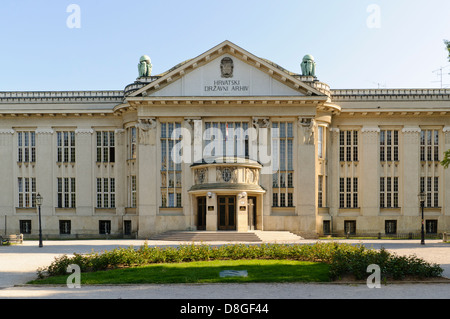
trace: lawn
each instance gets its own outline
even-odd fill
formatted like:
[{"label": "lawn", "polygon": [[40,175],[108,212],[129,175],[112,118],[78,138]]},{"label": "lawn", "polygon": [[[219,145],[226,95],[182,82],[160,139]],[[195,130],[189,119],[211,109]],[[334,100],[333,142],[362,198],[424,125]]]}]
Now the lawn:
[{"label": "lawn", "polygon": [[[237,282],[241,283],[250,282],[326,282],[330,281],[329,268],[328,264],[320,263],[290,260],[216,260],[212,261],[205,261],[195,262],[154,264],[136,267],[124,268],[102,271],[81,273],[81,285],[112,284],[157,284],[180,283],[230,283]],[[52,276],[44,279],[31,281],[30,284],[66,284],[68,276]],[[247,270],[249,276],[245,277],[220,277],[219,273],[224,270]]]}]

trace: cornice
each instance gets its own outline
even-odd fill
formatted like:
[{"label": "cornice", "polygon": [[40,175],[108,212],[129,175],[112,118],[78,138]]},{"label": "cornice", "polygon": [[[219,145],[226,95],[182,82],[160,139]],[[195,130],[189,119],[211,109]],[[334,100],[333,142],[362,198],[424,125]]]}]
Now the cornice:
[{"label": "cornice", "polygon": [[355,101],[364,101],[368,102],[375,101],[446,101],[450,100],[450,89],[336,89],[331,91],[331,96],[334,102]]},{"label": "cornice", "polygon": [[120,103],[123,99],[123,91],[29,91],[27,92],[17,91],[11,92],[0,92],[0,104],[21,104],[30,103],[34,104],[49,103],[56,103],[71,104],[95,102],[98,103]]}]

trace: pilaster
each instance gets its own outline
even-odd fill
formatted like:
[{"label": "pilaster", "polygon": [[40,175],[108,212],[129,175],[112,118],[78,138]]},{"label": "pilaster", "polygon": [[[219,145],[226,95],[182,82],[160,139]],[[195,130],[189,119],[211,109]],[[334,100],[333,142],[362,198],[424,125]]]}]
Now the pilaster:
[{"label": "pilaster", "polygon": [[156,232],[156,228],[155,221],[159,205],[159,200],[158,196],[161,183],[160,170],[159,172],[160,164],[158,161],[157,123],[155,118],[148,118],[144,119],[140,119],[137,125],[137,134],[138,138],[137,149],[137,188],[138,192],[137,201],[137,206],[139,210],[139,236],[147,237]]},{"label": "pilaster", "polygon": [[403,153],[401,157],[403,161],[403,170],[404,174],[401,179],[402,188],[400,188],[403,193],[403,201],[401,205],[403,208],[403,214],[406,216],[418,216],[420,204],[418,200],[419,187],[420,165],[420,158],[419,154],[420,148],[420,134],[421,130],[420,127],[406,127],[402,129],[403,137]]},{"label": "pilaster", "polygon": [[[10,215],[14,214],[14,209],[16,205],[17,184],[17,180],[14,180],[15,177],[13,168],[16,160],[17,153],[14,149],[14,130],[10,129],[0,129],[0,157],[2,165],[0,165],[0,175],[2,179],[2,184],[5,185],[0,193],[0,201],[1,205],[0,207],[1,211],[0,216],[3,217],[0,221],[0,229],[5,227],[4,223],[5,223],[4,215]],[[7,228],[16,227],[16,225],[7,224]]]},{"label": "pilaster", "polygon": [[380,175],[379,148],[379,137],[380,127],[363,127],[361,130],[361,139],[359,156],[360,158],[360,172],[364,172],[358,177],[359,197],[359,205],[361,209],[361,213],[365,216],[377,216],[379,213],[379,179]]},{"label": "pilaster", "polygon": [[79,128],[75,130],[76,138],[76,199],[77,215],[81,215],[88,216],[93,214],[93,210],[96,205],[94,203],[94,194],[97,189],[93,189],[94,181],[95,180],[93,163],[95,162],[93,154],[92,136],[95,131],[91,128]]}]

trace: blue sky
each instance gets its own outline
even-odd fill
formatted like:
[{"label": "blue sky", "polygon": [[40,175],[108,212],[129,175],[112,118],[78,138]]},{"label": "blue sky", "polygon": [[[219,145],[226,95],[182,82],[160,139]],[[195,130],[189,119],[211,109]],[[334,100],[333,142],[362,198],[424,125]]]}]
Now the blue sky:
[{"label": "blue sky", "polygon": [[[450,65],[442,39],[450,39],[450,0],[409,1],[361,0],[317,0],[313,1],[293,0],[229,0],[225,1],[131,0],[1,0],[0,5],[0,91],[119,90],[136,79],[138,58],[145,53],[152,58],[153,74],[162,73],[180,62],[197,56],[223,41],[228,40],[256,55],[270,60],[293,72],[301,73],[300,62],[304,54],[311,54],[316,58],[318,79],[335,88],[417,88],[440,87],[439,78],[431,71]],[[65,11],[71,3],[80,7],[80,28],[69,28],[66,22],[71,13]],[[379,27],[369,28],[367,20],[373,18],[374,11],[367,11],[373,3],[379,8]],[[446,68],[443,82],[450,88],[450,67]]]}]

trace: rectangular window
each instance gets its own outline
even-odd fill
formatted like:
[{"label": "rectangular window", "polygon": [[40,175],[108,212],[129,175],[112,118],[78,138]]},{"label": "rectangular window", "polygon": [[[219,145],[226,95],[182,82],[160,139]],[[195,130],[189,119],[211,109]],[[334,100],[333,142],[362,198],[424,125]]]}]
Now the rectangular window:
[{"label": "rectangular window", "polygon": [[324,130],[325,130],[323,126],[319,125],[318,128],[318,158],[324,158]]},{"label": "rectangular window", "polygon": [[438,221],[436,220],[426,220],[425,223],[426,233],[429,234],[437,234],[438,228]]},{"label": "rectangular window", "polygon": [[107,234],[105,235],[111,234],[111,221],[107,220],[100,220],[99,223],[99,234]]},{"label": "rectangular window", "polygon": [[331,233],[331,224],[330,220],[324,220],[323,223],[323,234],[326,235],[330,235]]},{"label": "rectangular window", "polygon": [[352,220],[350,221],[344,221],[344,228],[345,234],[355,235],[356,233],[356,221]]},{"label": "rectangular window", "polygon": [[124,223],[124,235],[128,236],[132,234],[132,221],[130,220],[125,220]]},{"label": "rectangular window", "polygon": [[358,208],[358,178],[340,178],[339,192],[339,196],[340,208]]},{"label": "rectangular window", "polygon": [[439,161],[439,130],[422,130],[420,134],[420,161]]},{"label": "rectangular window", "polygon": [[19,177],[18,180],[18,207],[23,208],[29,208],[36,207],[36,178],[25,178]]},{"label": "rectangular window", "polygon": [[36,139],[35,132],[22,131],[17,132],[18,142],[18,153],[17,162],[36,162]]},{"label": "rectangular window", "polygon": [[96,151],[96,162],[108,162],[112,163],[115,162],[115,136],[113,131],[97,131],[96,134],[96,142],[97,146]]},{"label": "rectangular window", "polygon": [[272,188],[273,194],[272,207],[293,207],[294,205],[293,197],[294,189],[294,179],[293,181],[294,174],[293,151],[294,140],[293,127],[293,122],[272,122],[272,143],[273,147],[272,152],[272,162],[275,167],[278,167],[278,171],[272,175]]},{"label": "rectangular window", "polygon": [[176,144],[180,141],[181,138],[172,139],[172,135],[175,129],[181,129],[181,123],[171,122],[166,123],[161,123],[161,139],[160,137],[161,146],[161,207],[181,207],[181,199],[182,183],[181,178],[182,174],[181,161],[177,152],[173,152],[176,158],[172,158],[172,150]]},{"label": "rectangular window", "polygon": [[58,208],[76,208],[76,189],[75,178],[57,178],[57,194]]},{"label": "rectangular window", "polygon": [[71,221],[69,220],[60,220],[59,223],[59,228],[60,234],[66,235],[71,234]]},{"label": "rectangular window", "polygon": [[137,201],[137,183],[136,176],[134,175],[130,176],[129,175],[128,184],[128,190],[129,188],[128,197],[128,206],[131,207],[136,207]]},{"label": "rectangular window", "polygon": [[340,161],[345,161],[349,162],[354,161],[358,161],[358,131],[354,130],[350,130],[346,131],[339,131],[340,137],[339,136],[340,146],[340,156],[339,154]]},{"label": "rectangular window", "polygon": [[398,198],[399,190],[399,186],[398,177],[380,177],[380,208],[399,208],[399,196]]},{"label": "rectangular window", "polygon": [[31,220],[20,220],[19,223],[20,233],[25,234],[31,234]]},{"label": "rectangular window", "polygon": [[323,207],[323,176],[319,175],[318,178],[318,208]]},{"label": "rectangular window", "polygon": [[248,122],[205,122],[205,135],[206,139],[204,147],[204,157],[232,157],[247,158],[249,155],[249,145],[248,126]]},{"label": "rectangular window", "polygon": [[439,207],[439,178],[437,177],[431,178],[433,177],[420,177],[420,192],[425,194],[425,201],[424,206],[427,207],[435,207],[435,208]]},{"label": "rectangular window", "polygon": [[395,130],[380,130],[380,162],[391,161],[399,161],[399,131]]},{"label": "rectangular window", "polygon": [[75,162],[75,132],[71,131],[61,131],[57,133],[57,162]]},{"label": "rectangular window", "polygon": [[396,234],[397,232],[397,221],[395,220],[386,220],[385,223],[385,234]]},{"label": "rectangular window", "polygon": [[97,207],[100,208],[114,208],[115,206],[115,178],[97,178]]},{"label": "rectangular window", "polygon": [[137,151],[137,135],[136,127],[130,127],[128,130],[128,159],[136,159]]}]

